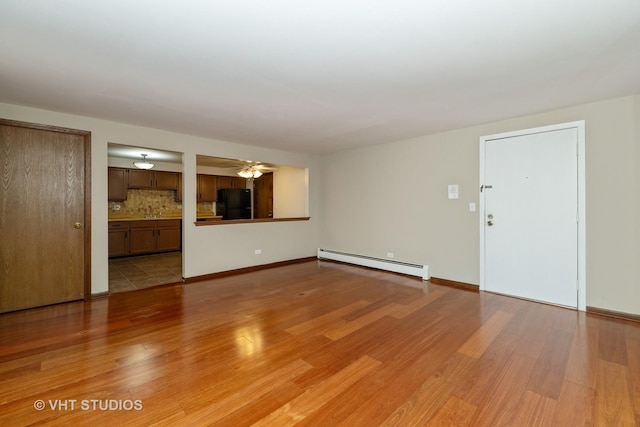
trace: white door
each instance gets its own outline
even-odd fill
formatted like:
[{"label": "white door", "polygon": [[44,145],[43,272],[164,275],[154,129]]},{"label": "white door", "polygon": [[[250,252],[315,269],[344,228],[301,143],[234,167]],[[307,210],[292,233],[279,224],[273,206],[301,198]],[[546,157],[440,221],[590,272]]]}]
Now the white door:
[{"label": "white door", "polygon": [[483,246],[480,251],[484,269],[481,273],[481,287],[488,291],[571,307],[578,307],[578,215],[579,211],[578,128],[571,127],[557,130],[533,130],[529,133],[502,136],[498,135],[481,139],[481,148],[484,159],[481,195]]}]

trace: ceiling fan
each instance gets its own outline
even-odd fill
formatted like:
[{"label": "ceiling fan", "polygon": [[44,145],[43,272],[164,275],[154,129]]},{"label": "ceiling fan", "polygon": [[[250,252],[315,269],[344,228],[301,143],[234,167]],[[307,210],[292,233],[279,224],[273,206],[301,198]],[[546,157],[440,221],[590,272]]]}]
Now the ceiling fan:
[{"label": "ceiling fan", "polygon": [[276,166],[258,162],[246,161],[244,165],[241,166],[237,173],[240,176],[247,179],[255,179],[261,177],[264,173],[271,172],[277,170]]}]

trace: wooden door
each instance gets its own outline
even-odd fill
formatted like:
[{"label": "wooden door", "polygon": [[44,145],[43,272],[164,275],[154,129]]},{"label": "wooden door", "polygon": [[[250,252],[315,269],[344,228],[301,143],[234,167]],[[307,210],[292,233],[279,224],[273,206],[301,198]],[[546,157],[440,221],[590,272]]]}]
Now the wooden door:
[{"label": "wooden door", "polygon": [[90,136],[88,132],[31,124],[0,119],[0,248],[0,312],[5,312],[81,299],[90,295],[90,275],[89,168]]},{"label": "wooden door", "polygon": [[254,180],[254,218],[273,218],[273,173],[267,173],[259,178]]}]

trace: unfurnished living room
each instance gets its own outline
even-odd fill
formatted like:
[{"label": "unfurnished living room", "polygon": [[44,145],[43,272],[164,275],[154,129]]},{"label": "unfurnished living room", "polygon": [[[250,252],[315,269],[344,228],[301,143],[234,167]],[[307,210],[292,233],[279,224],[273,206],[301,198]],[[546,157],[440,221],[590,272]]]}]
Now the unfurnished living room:
[{"label": "unfurnished living room", "polygon": [[640,4],[637,0],[401,1],[158,1],[0,0],[0,425],[146,425],[289,426],[640,426]]}]

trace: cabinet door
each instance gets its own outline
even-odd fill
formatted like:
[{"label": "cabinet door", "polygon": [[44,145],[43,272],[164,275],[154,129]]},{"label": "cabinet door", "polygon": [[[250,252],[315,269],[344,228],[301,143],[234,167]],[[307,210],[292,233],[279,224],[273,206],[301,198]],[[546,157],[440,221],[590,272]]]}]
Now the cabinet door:
[{"label": "cabinet door", "polygon": [[130,169],[129,171],[128,188],[152,188],[154,183],[152,171],[144,170]]},{"label": "cabinet door", "polygon": [[156,252],[157,249],[156,228],[132,228],[130,231],[130,254],[139,254]]},{"label": "cabinet door", "polygon": [[182,174],[180,173],[178,173],[178,184],[175,195],[175,198],[174,198],[176,202],[182,202],[183,185],[182,182]]},{"label": "cabinet door", "polygon": [[129,254],[129,241],[128,237],[129,231],[128,229],[124,229],[120,230],[110,230],[108,233],[108,256],[111,257],[121,256],[125,256]]},{"label": "cabinet door", "polygon": [[177,251],[181,249],[181,230],[177,227],[172,228],[157,228],[157,252],[172,251]]},{"label": "cabinet door", "polygon": [[233,177],[227,176],[217,176],[217,188],[219,189],[232,188]]},{"label": "cabinet door", "polygon": [[197,201],[202,202],[215,202],[217,199],[217,176],[213,175],[208,175],[198,174],[198,194]]},{"label": "cabinet door", "polygon": [[126,200],[127,196],[127,177],[128,169],[118,168],[108,168],[108,201],[122,201]]},{"label": "cabinet door", "polygon": [[157,189],[176,190],[178,189],[178,173],[176,172],[154,171],[154,184]]},{"label": "cabinet door", "polygon": [[246,186],[247,181],[245,178],[239,177],[233,177],[232,180],[232,188],[236,188],[245,189],[247,188],[247,184]]}]

